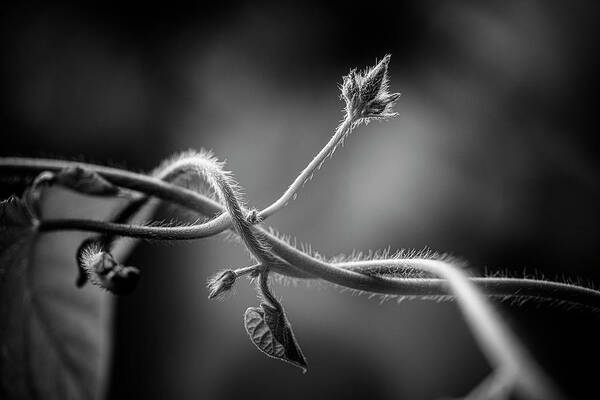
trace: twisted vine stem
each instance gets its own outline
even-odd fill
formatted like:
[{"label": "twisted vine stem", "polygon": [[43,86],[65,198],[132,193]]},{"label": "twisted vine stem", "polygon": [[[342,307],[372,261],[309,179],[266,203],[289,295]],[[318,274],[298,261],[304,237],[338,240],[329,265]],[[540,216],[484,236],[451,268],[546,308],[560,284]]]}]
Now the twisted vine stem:
[{"label": "twisted vine stem", "polygon": [[[481,298],[471,296],[474,290],[467,290],[467,297],[462,290],[465,281],[452,274],[456,269],[441,261],[422,259],[367,260],[341,263],[327,263],[301,251],[258,227],[253,227],[249,230],[260,234],[273,253],[280,259],[271,264],[273,270],[281,274],[298,277],[297,271],[303,272],[305,277],[320,278],[344,287],[371,292],[404,296],[437,296],[450,294],[448,286],[455,285],[458,278],[460,285],[452,292],[459,302],[467,319],[490,362],[503,370],[527,371],[528,362],[523,362],[522,355],[512,356],[513,351],[523,352],[505,328],[496,329],[503,326],[487,306],[481,307]],[[176,203],[189,206],[189,196],[196,198],[191,209],[207,215],[213,215],[226,210],[212,199],[183,188],[166,184],[158,179],[106,167],[64,161],[5,158],[0,160],[0,170],[10,170],[14,172],[22,167],[32,174],[46,170],[58,170],[76,164],[84,168],[94,170],[116,185],[135,190],[151,187],[146,193],[165,199],[162,192],[167,186],[170,199],[176,198]],[[556,298],[556,294],[567,294],[561,300],[567,301],[589,296],[595,301],[583,303],[600,307],[600,293],[588,289],[566,284],[513,278],[471,278],[471,282],[496,295],[506,296],[517,295]],[[419,268],[441,276],[446,279],[422,278],[390,278],[360,273],[361,269],[368,269],[372,272],[372,267]],[[69,229],[97,231],[105,233],[103,229],[95,230],[96,225],[85,226],[91,221],[74,220],[56,221],[40,221],[39,232]],[[221,215],[233,215],[247,234],[249,224],[234,195],[225,197],[234,213]],[[527,384],[535,383],[535,388],[530,388],[533,393],[545,393],[548,399],[554,398],[546,392],[549,384],[539,382],[539,377],[527,376]],[[173,233],[182,228],[177,227],[163,228]],[[201,226],[211,226],[213,220]],[[521,379],[525,379],[523,374],[517,374]],[[173,193],[184,194],[180,198]],[[97,227],[104,223],[96,221]],[[477,305],[473,308],[473,299]],[[240,227],[235,230],[240,234]],[[214,234],[221,231],[215,229]],[[144,227],[154,229],[158,227]],[[507,347],[513,350],[506,351]]]},{"label": "twisted vine stem", "polygon": [[[170,234],[165,240],[175,240],[179,238],[177,232],[198,229],[197,235],[191,235],[184,239],[202,238],[218,234],[233,227],[229,216],[224,207],[210,198],[188,189],[167,183],[157,178],[109,167],[86,163],[58,160],[8,157],[0,159],[0,172],[10,175],[35,175],[43,171],[58,171],[62,169],[77,166],[95,171],[115,185],[138,191],[165,201],[174,203],[209,217],[219,215],[203,224],[186,227],[161,227],[115,224],[105,222],[75,219],[57,220],[42,220],[38,229],[42,232],[61,230],[72,230],[105,233],[114,233],[129,237],[140,237],[124,228],[112,231],[111,226],[130,226],[144,229],[150,232],[166,232]],[[488,295],[495,296],[514,296],[556,300],[577,304],[600,311],[600,292],[589,288],[566,283],[532,279],[500,277],[473,277],[468,278]],[[252,229],[260,233],[266,243],[280,260],[272,266],[274,271],[282,275],[300,278],[318,278],[308,271],[311,265],[329,264],[334,267],[357,271],[367,268],[371,271],[380,264],[381,260],[346,263],[327,263],[297,249],[285,241],[256,225]],[[447,295],[448,291],[442,280],[431,278],[402,278],[403,287],[395,286],[391,289],[384,280],[368,275],[371,279],[366,284],[354,285],[353,289],[374,291],[378,293],[422,297]],[[403,260],[408,266],[419,261],[409,258]],[[147,238],[159,240],[160,235],[154,236],[150,234]],[[224,229],[218,221],[224,221]],[[193,162],[190,158],[185,162]]]},{"label": "twisted vine stem", "polygon": [[[146,193],[187,206],[206,215],[233,215],[243,229],[242,239],[249,232],[258,232],[279,260],[270,260],[273,270],[281,274],[298,277],[300,270],[307,277],[320,278],[342,286],[364,291],[405,296],[431,296],[448,295],[450,285],[456,285],[457,278],[460,284],[453,291],[467,319],[490,362],[503,370],[519,371],[515,379],[524,380],[520,386],[532,394],[532,398],[554,398],[547,391],[549,386],[545,379],[533,374],[523,374],[522,371],[537,371],[529,366],[530,362],[523,362],[523,350],[509,332],[487,305],[481,306],[482,301],[477,295],[473,298],[473,290],[467,290],[467,295],[462,291],[466,281],[459,277],[463,274],[448,277],[443,275],[457,270],[440,261],[421,259],[368,260],[343,263],[327,263],[301,251],[258,227],[250,227],[240,205],[233,205],[233,214],[223,214],[224,209],[212,199],[186,189],[164,183],[158,179],[106,167],[62,161],[5,158],[0,160],[0,170],[8,170],[35,173],[47,170],[58,170],[75,164],[94,170],[116,185],[135,190],[145,189]],[[600,304],[600,294],[592,290],[571,285],[526,279],[502,278],[471,278],[471,282],[493,295],[509,296],[518,295],[576,301],[596,307]],[[419,278],[396,279],[364,274],[359,270],[368,268],[372,272],[372,267],[420,268],[447,279]],[[102,229],[95,230],[95,226],[84,226],[90,221],[75,223],[48,220],[40,223],[39,228],[41,232],[68,228],[106,232]],[[171,234],[181,228],[173,227],[163,229],[172,230]],[[212,226],[213,219],[203,226]],[[236,200],[235,194],[226,198]],[[212,228],[215,235],[221,230]],[[239,227],[235,230],[240,233]]]},{"label": "twisted vine stem", "polygon": [[[526,279],[504,278],[468,278],[462,271],[446,261],[426,258],[397,258],[378,260],[364,260],[336,263],[327,262],[299,250],[285,241],[265,231],[262,227],[252,225],[269,217],[286,205],[296,192],[335,150],[336,146],[361,122],[391,116],[391,106],[399,95],[387,93],[387,67],[390,56],[386,56],[377,66],[361,75],[353,71],[343,80],[342,95],[346,102],[346,116],[331,139],[295,180],[282,196],[259,213],[248,212],[243,206],[232,179],[215,160],[205,154],[189,154],[171,163],[154,177],[117,169],[88,164],[44,159],[0,158],[0,171],[16,174],[34,174],[44,171],[57,171],[68,167],[79,166],[94,171],[115,185],[143,193],[145,196],[123,211],[118,219],[125,222],[148,202],[151,196],[176,203],[213,218],[204,223],[187,226],[161,227],[88,220],[42,220],[38,226],[40,233],[61,230],[83,230],[101,233],[109,238],[115,235],[142,238],[172,240],[196,239],[211,236],[233,228],[259,263],[237,274],[259,271],[262,285],[266,285],[267,275],[271,269],[280,274],[302,278],[319,278],[341,286],[369,292],[407,296],[436,296],[452,294],[456,299],[480,346],[503,380],[508,376],[517,390],[531,398],[540,399],[560,398],[558,392],[501,319],[479,290],[493,296],[520,296],[553,299],[578,303],[600,309],[600,293],[591,289],[560,283]],[[211,187],[215,189],[222,204],[196,192],[169,183],[184,171],[191,171],[205,178]],[[385,276],[391,269],[397,271],[412,268],[428,272],[441,278],[392,278]]]}]

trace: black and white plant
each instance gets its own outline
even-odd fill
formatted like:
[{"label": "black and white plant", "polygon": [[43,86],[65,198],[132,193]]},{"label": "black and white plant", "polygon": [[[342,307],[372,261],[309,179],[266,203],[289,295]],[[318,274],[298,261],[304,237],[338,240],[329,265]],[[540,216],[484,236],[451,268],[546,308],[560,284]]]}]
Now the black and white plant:
[{"label": "black and white plant", "polygon": [[[503,399],[517,392],[522,398],[545,400],[562,398],[561,393],[496,311],[489,297],[517,297],[579,305],[595,309],[600,308],[600,292],[582,286],[536,279],[470,276],[451,258],[431,252],[374,252],[372,256],[327,258],[298,249],[288,240],[265,227],[265,220],[285,207],[355,129],[372,121],[395,117],[392,107],[401,94],[390,93],[388,71],[391,56],[387,55],[374,66],[364,71],[351,70],[341,84],[341,98],[345,104],[343,119],[329,141],[278,199],[262,210],[248,209],[232,176],[209,151],[188,151],[167,160],[147,175],[120,169],[72,161],[23,158],[0,158],[0,173],[26,180],[35,177],[27,190],[19,197],[14,196],[0,203],[0,335],[2,350],[0,354],[1,393],[6,399],[35,397],[50,388],[57,398],[96,398],[102,394],[102,370],[106,364],[107,351],[101,336],[109,324],[99,316],[106,308],[106,293],[89,287],[90,283],[116,295],[123,295],[134,291],[141,274],[140,269],[122,264],[128,245],[121,238],[150,239],[154,241],[192,240],[209,237],[230,230],[242,240],[254,259],[254,265],[221,271],[208,280],[209,299],[221,298],[233,289],[237,279],[245,275],[256,279],[261,304],[247,309],[244,318],[245,329],[254,345],[266,355],[285,361],[306,371],[307,362],[281,303],[271,292],[269,276],[276,275],[299,280],[320,280],[365,293],[412,298],[453,298],[493,369],[492,375],[465,397],[471,399]],[[116,213],[106,210],[89,214],[87,219],[68,218],[50,219],[45,217],[44,209],[50,187],[59,187],[85,195],[119,200]],[[151,217],[157,200],[176,204],[203,216],[205,220],[166,226],[152,223],[141,224],[135,221]],[[94,233],[74,245],[66,257],[64,246],[48,250],[48,237],[60,230]],[[94,355],[90,361],[81,360],[76,351],[83,346],[91,349]],[[52,354],[33,354],[31,348],[42,343],[49,345]],[[199,190],[192,190],[185,185],[191,178],[203,180]],[[77,310],[80,320],[66,318],[65,309]],[[90,335],[86,318],[94,319],[97,330]],[[72,256],[78,268],[67,267]]]}]

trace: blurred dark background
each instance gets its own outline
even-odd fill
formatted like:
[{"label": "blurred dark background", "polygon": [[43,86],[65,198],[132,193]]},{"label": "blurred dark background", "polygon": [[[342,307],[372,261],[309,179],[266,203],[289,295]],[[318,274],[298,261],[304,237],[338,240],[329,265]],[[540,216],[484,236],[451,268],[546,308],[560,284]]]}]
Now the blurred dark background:
[{"label": "blurred dark background", "polygon": [[[500,271],[514,276],[533,275],[600,283],[597,251],[600,229],[597,123],[599,6],[593,1],[472,2],[464,1],[377,2],[286,5],[279,2],[234,3],[221,1],[190,6],[173,2],[139,5],[108,4],[97,7],[4,5],[0,15],[1,156],[14,155],[78,159],[148,171],[170,154],[187,149],[211,148],[233,170],[252,207],[264,207],[284,189],[327,140],[341,117],[337,86],[351,67],[365,67],[391,52],[391,87],[404,94],[397,106],[400,118],[360,128],[286,209],[268,222],[328,255],[380,248],[430,248],[464,258],[473,272]],[[208,302],[204,279],[220,268],[248,266],[249,259],[241,246],[217,238],[176,245],[139,244],[129,263],[143,268],[143,278],[136,294],[117,300],[114,359],[109,398],[181,399],[310,398],[428,399],[465,394],[490,371],[454,304],[420,301],[383,303],[320,286],[276,287],[311,367],[307,374],[261,355],[248,340],[241,321],[245,308],[258,304],[252,286],[240,280],[236,295],[223,302]],[[539,361],[572,398],[592,398],[596,388],[600,319],[585,310],[528,303],[518,307],[504,302],[498,306]],[[3,184],[2,196],[16,190],[15,185]]]}]

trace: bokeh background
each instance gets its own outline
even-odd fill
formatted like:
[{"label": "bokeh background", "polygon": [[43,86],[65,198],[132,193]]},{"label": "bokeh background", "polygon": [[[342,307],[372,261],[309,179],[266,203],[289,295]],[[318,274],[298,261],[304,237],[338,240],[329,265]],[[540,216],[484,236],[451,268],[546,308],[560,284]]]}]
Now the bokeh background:
[{"label": "bokeh background", "polygon": [[[44,156],[87,160],[146,172],[173,153],[191,148],[209,148],[233,170],[251,206],[262,208],[279,195],[327,140],[341,117],[337,86],[351,67],[365,67],[391,52],[391,88],[404,94],[397,106],[400,118],[360,128],[284,211],[269,219],[269,224],[328,255],[380,248],[430,248],[464,258],[473,272],[498,271],[515,276],[538,275],[600,283],[597,246],[600,235],[597,124],[599,6],[593,1],[472,2],[468,1],[371,2],[288,5],[279,2],[219,3],[79,6],[4,5],[0,15],[1,155]],[[248,266],[249,257],[240,245],[217,238],[169,245],[141,243],[128,263],[143,268],[143,279],[134,295],[117,299],[114,358],[109,391],[110,398],[180,399],[313,398],[425,399],[464,395],[490,371],[454,303],[418,301],[381,303],[321,285],[276,286],[311,368],[307,374],[261,355],[248,340],[242,325],[243,310],[258,303],[252,286],[242,279],[235,295],[222,302],[208,302],[204,281],[219,268]],[[584,310],[530,303],[518,306],[506,303],[497,305],[540,362],[572,398],[590,399],[597,390],[600,320]],[[17,189],[6,183],[1,187],[3,196]]]}]

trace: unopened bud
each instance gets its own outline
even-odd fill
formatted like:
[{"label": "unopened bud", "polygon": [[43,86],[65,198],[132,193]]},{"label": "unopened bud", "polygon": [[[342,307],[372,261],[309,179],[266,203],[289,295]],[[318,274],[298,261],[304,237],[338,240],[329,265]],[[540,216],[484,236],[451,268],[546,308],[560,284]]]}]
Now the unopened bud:
[{"label": "unopened bud", "polygon": [[76,283],[78,287],[83,286],[88,279],[94,284],[108,290],[114,294],[121,295],[131,293],[136,287],[140,277],[140,269],[130,266],[125,266],[117,262],[114,258],[112,254],[104,250],[98,241],[87,241],[83,243],[78,252],[78,263],[80,272]]},{"label": "unopened bud", "polygon": [[234,271],[230,270],[224,270],[214,276],[208,280],[207,285],[209,290],[209,294],[208,298],[211,299],[221,297],[232,288],[235,283],[237,277]]},{"label": "unopened bud", "polygon": [[349,74],[345,76],[341,88],[342,94],[342,98],[346,103],[346,113],[358,119],[363,119],[365,120],[392,117],[396,114],[392,111],[393,103],[400,97],[399,93],[390,94],[388,90],[389,83],[388,74],[388,68],[391,56],[387,54],[377,65],[363,73],[356,72],[356,70],[351,70]]}]

